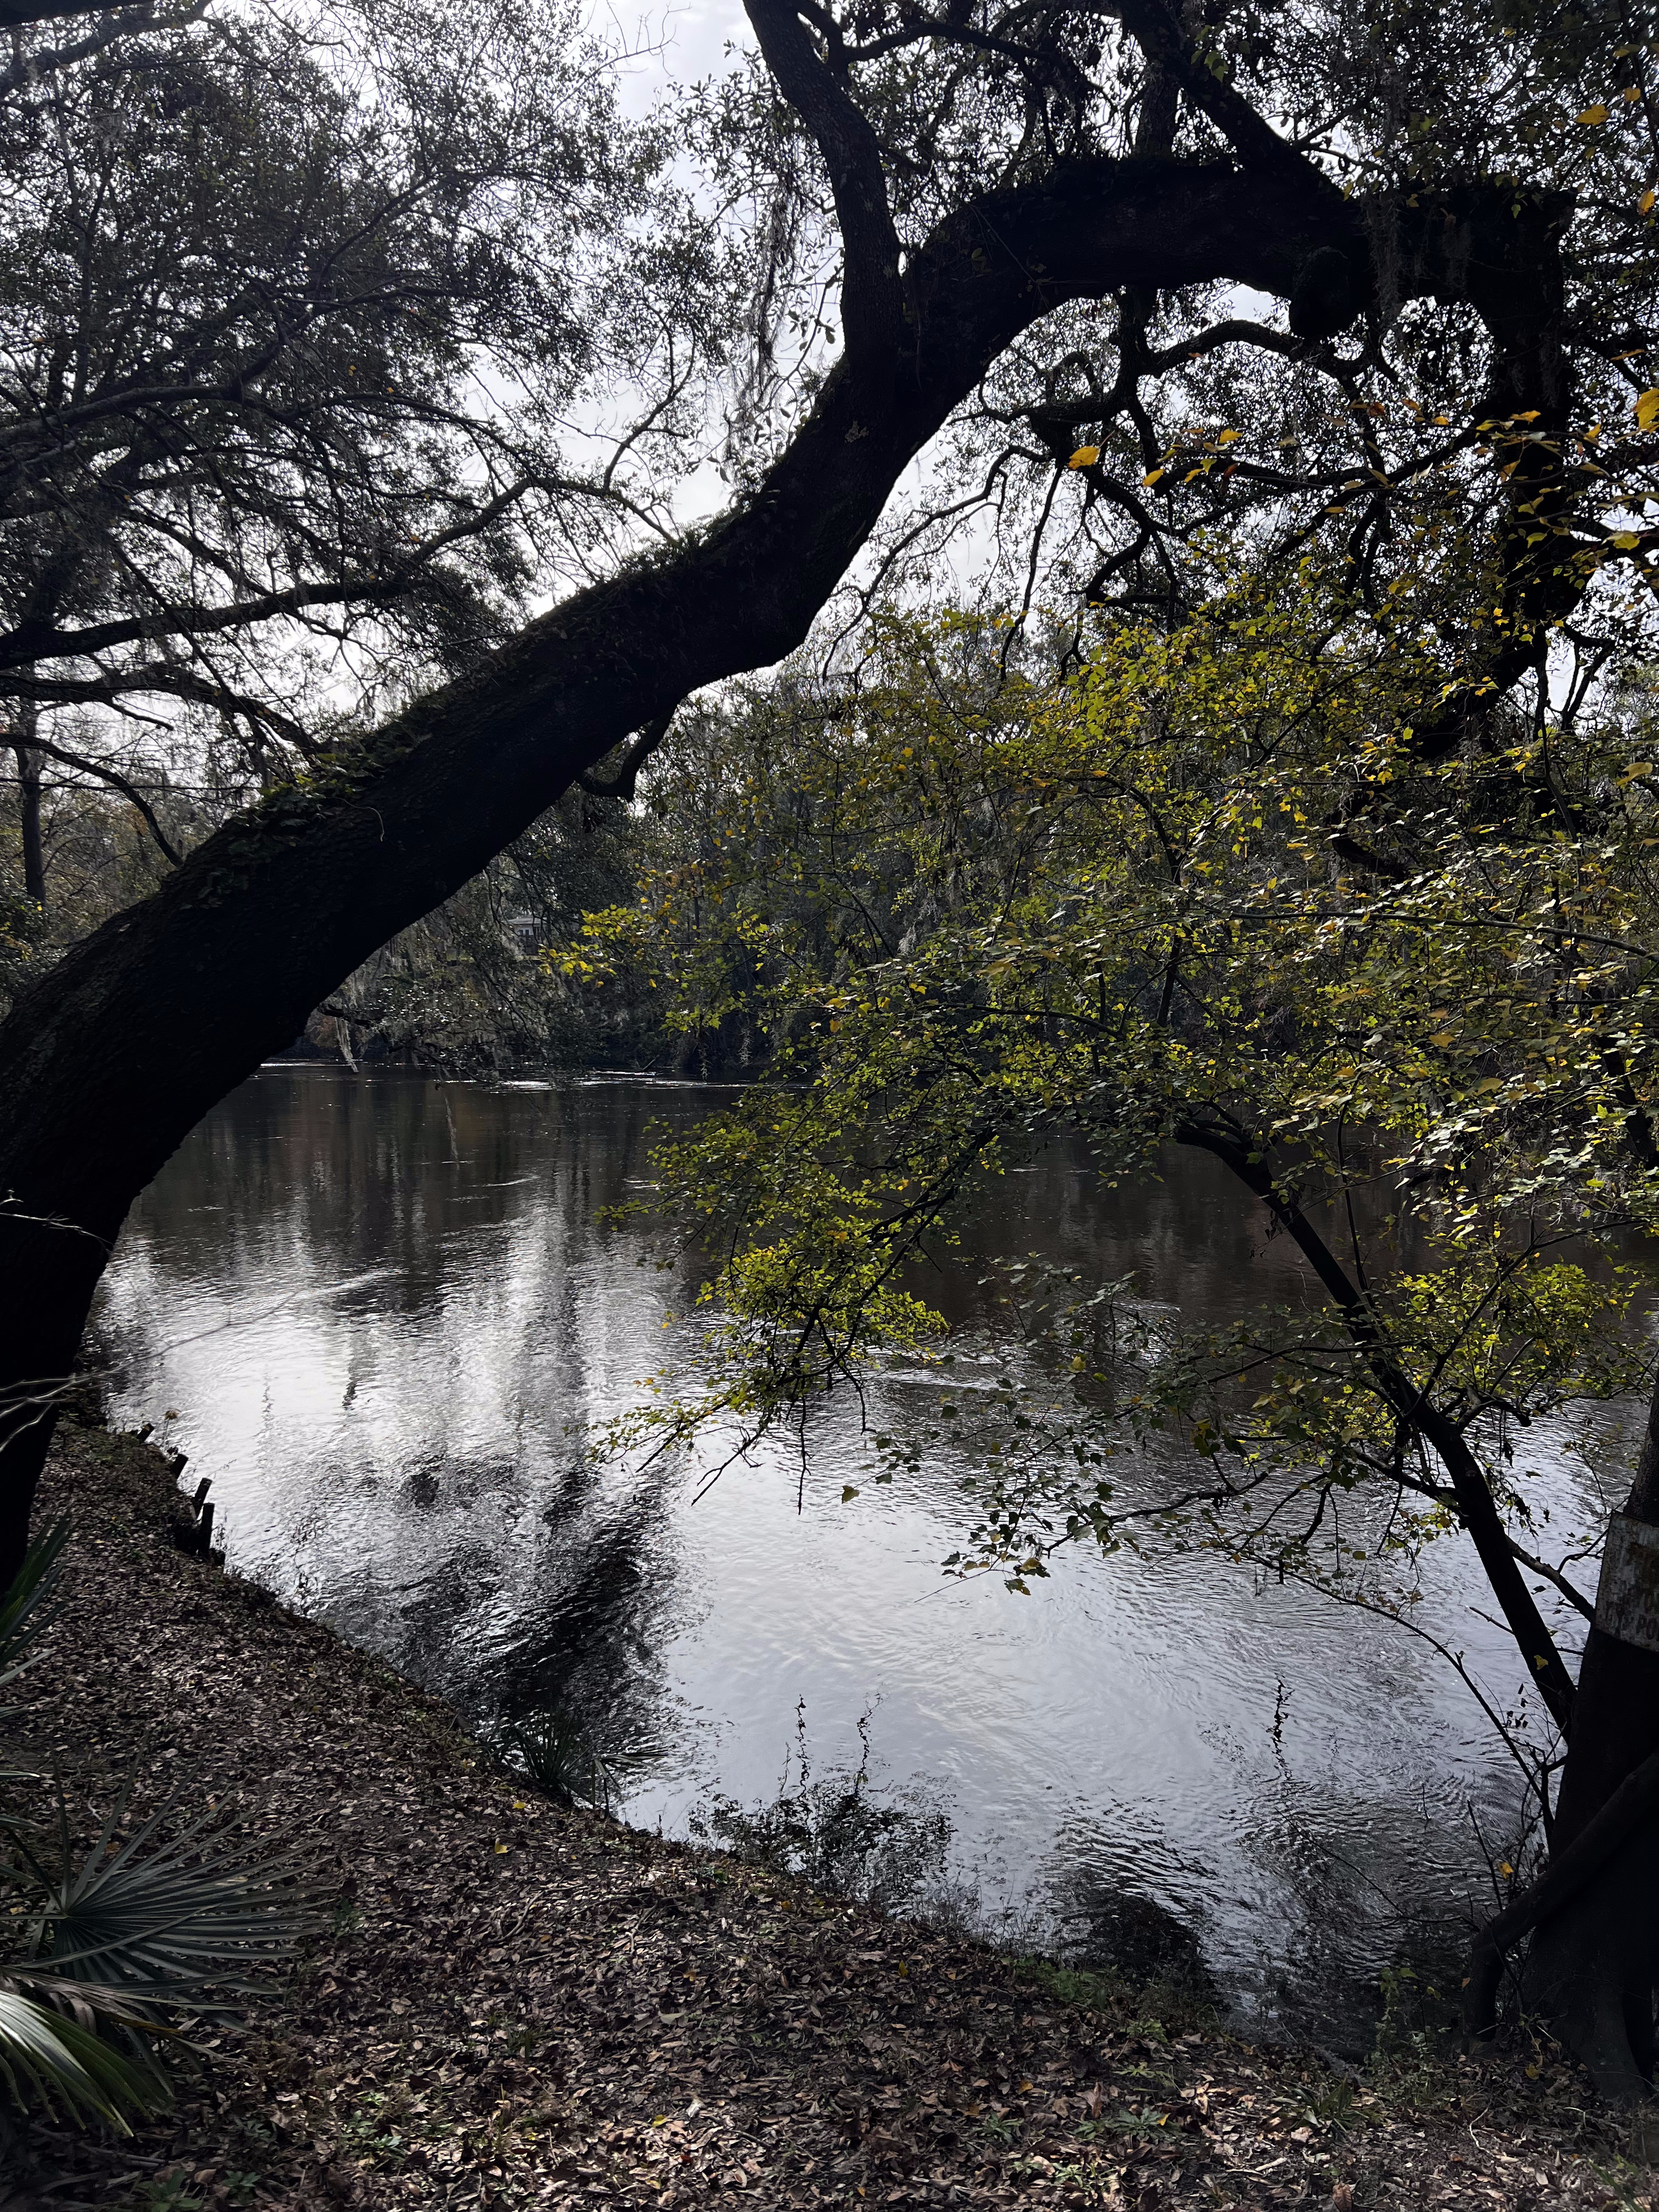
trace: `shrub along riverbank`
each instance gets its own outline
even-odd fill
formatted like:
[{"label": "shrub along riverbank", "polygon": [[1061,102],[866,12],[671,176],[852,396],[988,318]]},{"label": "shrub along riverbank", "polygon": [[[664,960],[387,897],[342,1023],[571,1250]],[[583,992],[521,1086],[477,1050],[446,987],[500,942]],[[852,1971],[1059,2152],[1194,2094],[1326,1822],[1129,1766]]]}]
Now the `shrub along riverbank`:
[{"label": "shrub along riverbank", "polygon": [[169,2212],[228,2206],[695,2205],[728,2195],[765,2205],[1109,2205],[1157,2212],[1189,2207],[1504,2208],[1648,2206],[1656,2179],[1623,2163],[1621,2124],[1589,2110],[1577,2075],[1528,2046],[1472,2063],[1405,2051],[1354,2079],[1304,2054],[1253,2046],[1182,2020],[1156,1992],[1042,1970],[963,1940],[877,1917],[742,1863],[552,1807],[497,1770],[449,1711],[374,1660],[170,1543],[176,1492],[165,1461],[138,1440],[65,1425],[45,1507],[75,1513],[64,1612],[27,1686],[34,1748],[56,1754],[88,1810],[136,1766],[135,1814],[175,1791],[182,1807],[238,1799],[247,1823],[306,1838],[330,1921],[298,1972],[252,2014],[248,2033],[176,2061],[177,2109],[126,2143],[85,2144],[43,2129],[0,2182],[0,2208],[92,2203]]}]

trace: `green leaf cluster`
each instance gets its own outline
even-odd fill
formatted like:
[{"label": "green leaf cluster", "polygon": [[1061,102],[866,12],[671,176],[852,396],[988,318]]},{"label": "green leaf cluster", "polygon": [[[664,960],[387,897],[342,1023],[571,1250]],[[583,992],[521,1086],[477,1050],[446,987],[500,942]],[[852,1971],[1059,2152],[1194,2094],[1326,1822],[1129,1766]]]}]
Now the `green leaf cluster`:
[{"label": "green leaf cluster", "polygon": [[[1638,1255],[1659,1205],[1656,734],[1645,672],[1577,686],[1566,708],[1504,702],[1453,746],[1415,738],[1448,692],[1444,651],[1409,546],[1381,605],[1361,605],[1314,560],[1261,580],[1212,559],[1212,595],[1176,626],[1103,616],[1069,665],[981,618],[884,617],[855,681],[815,684],[799,672],[739,702],[701,744],[723,834],[672,852],[634,906],[589,918],[593,958],[623,945],[687,1024],[725,1019],[740,993],[774,1042],[767,1080],[657,1160],[652,1211],[665,1233],[708,1251],[715,1381],[695,1401],[658,1401],[611,1442],[686,1441],[737,1416],[744,1445],[940,1325],[916,1297],[920,1265],[951,1264],[958,1220],[985,1177],[1060,1132],[1081,1132],[1105,1181],[1170,1173],[1194,1149],[1231,1170],[1240,1206],[1297,1241],[1309,1263],[1309,1304],[1216,1334],[1136,1312],[1132,1286],[1008,1280],[1008,1316],[1040,1356],[968,1421],[948,1392],[939,1417],[980,1460],[960,1571],[994,1564],[1019,1589],[1061,1542],[1171,1540],[1339,1581],[1468,1522],[1447,1468],[1466,1454],[1512,1533],[1528,1519],[1516,1440],[1547,1413],[1632,1388],[1647,1359]],[[1150,1505],[1106,1472],[1155,1431],[1184,1437],[1192,1471]],[[1386,1543],[1360,1545],[1341,1530],[1341,1498],[1363,1482],[1396,1498]],[[915,1435],[884,1447],[888,1476],[931,1448]]]}]

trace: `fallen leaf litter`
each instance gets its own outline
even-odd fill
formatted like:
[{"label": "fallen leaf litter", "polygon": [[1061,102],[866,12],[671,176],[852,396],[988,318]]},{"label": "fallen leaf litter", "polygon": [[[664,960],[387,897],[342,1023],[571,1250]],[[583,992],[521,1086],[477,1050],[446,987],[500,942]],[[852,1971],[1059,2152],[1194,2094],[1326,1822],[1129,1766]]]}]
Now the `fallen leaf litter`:
[{"label": "fallen leaf litter", "polygon": [[1620,2123],[1591,2110],[1569,2069],[1526,2079],[1532,2051],[1454,2067],[1405,2106],[1304,2054],[1210,2033],[1169,2036],[1158,2022],[1060,2004],[1016,1960],[958,1937],[880,1917],[733,1860],[552,1807],[493,1765],[450,1711],[377,1661],[169,1543],[174,1489],[164,1461],[135,1439],[65,1426],[42,1504],[76,1516],[64,1615],[30,1683],[32,1705],[52,1718],[57,1752],[88,1784],[138,1765],[142,1799],[231,1797],[252,1825],[302,1832],[332,1909],[330,1929],[249,2027],[179,2069],[177,2109],[127,2144],[88,2145],[43,2130],[33,2170],[0,2181],[5,2212],[80,2203],[191,2212],[234,2207],[695,2206],[722,2198],[781,2208],[1030,2204],[1157,2212],[1324,2205],[1337,2212],[1524,2212],[1649,2204],[1652,2178],[1623,2164]]}]

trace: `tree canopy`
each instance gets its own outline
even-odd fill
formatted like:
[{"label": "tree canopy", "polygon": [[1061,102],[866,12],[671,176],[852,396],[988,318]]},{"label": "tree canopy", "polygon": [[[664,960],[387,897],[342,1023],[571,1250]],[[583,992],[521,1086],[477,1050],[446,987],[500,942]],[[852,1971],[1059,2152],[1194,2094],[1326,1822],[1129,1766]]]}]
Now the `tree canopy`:
[{"label": "tree canopy", "polygon": [[[927,1326],[896,1270],[988,1152],[1073,1115],[1120,1173],[1164,1141],[1202,1145],[1298,1243],[1328,1298],[1319,1328],[1161,1363],[1206,1465],[1267,1463],[1329,1517],[1344,1485],[1391,1482],[1419,1535],[1441,1515],[1466,1528],[1571,1755],[1557,1823],[1566,1851],[1629,1849],[1627,1784],[1659,1750],[1650,1653],[1593,1626],[1577,1683],[1537,1606],[1503,1425],[1619,1374],[1618,1294],[1583,1247],[1648,1215],[1650,1158],[1644,726],[1656,442],[1653,26],[1620,4],[1224,9],[748,1],[756,50],[635,130],[619,122],[604,58],[529,3],[475,24],[378,10],[254,19],[139,9],[15,37],[3,405],[16,492],[0,574],[21,793],[54,754],[155,819],[154,885],[32,973],[0,1030],[0,1572],[20,1558],[40,1455],[97,1275],[131,1198],[203,1111],[393,937],[465,886],[573,787],[624,798],[686,698],[814,643],[830,690],[787,789],[749,765],[684,881],[743,929],[657,901],[658,946],[685,935],[684,985],[762,1003],[814,1088],[769,1093],[708,1144],[672,1193],[744,1224],[725,1285],[763,1416],[880,1329]],[[1650,2063],[1659,1918],[1645,1950],[1601,1929],[1564,2002],[1605,2086],[1629,2094]],[[103,719],[56,734],[64,714],[156,710],[211,800],[173,834]],[[1002,1486],[981,1552],[1040,1560],[1048,1516],[1116,1529],[1095,1476],[1082,1494]],[[1434,1248],[1383,1286],[1352,1191],[1359,1142],[1379,1147],[1389,1215]],[[940,562],[978,552],[1002,627],[906,625]],[[902,611],[854,688],[860,615]],[[1266,1413],[1240,1412],[1236,1376],[1267,1361]],[[1648,1483],[1627,1518],[1659,1522],[1659,1439]]]},{"label": "tree canopy", "polygon": [[0,258],[0,683],[39,762],[136,799],[166,863],[252,794],[301,774],[336,735],[431,678],[468,666],[559,576],[580,581],[653,516],[656,424],[638,424],[631,453],[607,438],[603,393],[641,382],[665,342],[690,369],[714,329],[712,257],[665,174],[663,132],[622,119],[604,54],[567,10],[534,5],[445,21],[421,9],[192,16],[164,29],[141,10],[67,50],[17,42],[0,91],[7,115],[6,217]]},{"label": "tree canopy", "polygon": [[[854,686],[767,692],[686,744],[690,770],[719,788],[700,839],[670,831],[638,902],[594,915],[564,968],[655,988],[683,1026],[718,1024],[742,1001],[777,1043],[771,1080],[663,1161],[662,1204],[726,1256],[709,1293],[742,1322],[733,1384],[710,1406],[787,1419],[897,1328],[930,1326],[900,1285],[911,1259],[938,1244],[975,1174],[1055,1130],[1082,1128],[1109,1179],[1156,1169],[1173,1143],[1213,1154],[1299,1238],[1349,1334],[1341,1349],[1322,1325],[1301,1348],[1312,1369],[1271,1407],[1283,1449],[1401,1479],[1438,1389],[1459,1431],[1629,1377],[1631,1360],[1577,1352],[1598,1307],[1616,1320],[1627,1293],[1583,1273],[1584,1250],[1650,1218],[1658,1164],[1650,1143],[1653,775],[1644,687],[1480,754],[1421,760],[1407,720],[1426,690],[1421,646],[1398,599],[1377,620],[1306,578],[1277,601],[1246,583],[1173,632],[1115,617],[1073,674],[1005,671],[1006,628],[896,620]],[[1395,1303],[1388,1344],[1366,1334],[1376,1300]],[[1400,1366],[1427,1360],[1431,1374],[1401,1395]],[[1206,1454],[1223,1449],[1229,1429],[1206,1419]]]},{"label": "tree canopy", "polygon": [[[1424,1546],[1455,1532],[1471,1540],[1540,1707],[1516,1735],[1510,1687],[1470,1682],[1527,1770],[1547,1826],[1587,1675],[1573,1664],[1595,1602],[1581,1577],[1604,1537],[1601,1518],[1551,1528],[1528,1431],[1545,1415],[1650,1382],[1649,1299],[1627,1263],[1655,1227],[1655,774],[1650,671],[1638,665],[1486,717],[1481,742],[1423,752],[1414,726],[1440,653],[1410,568],[1375,609],[1305,559],[1293,575],[1218,581],[1203,611],[1173,628],[1114,611],[1059,653],[1010,654],[1010,624],[896,618],[884,625],[855,681],[767,686],[685,739],[683,766],[716,793],[668,831],[638,900],[593,916],[562,966],[586,981],[651,988],[684,1026],[725,1024],[741,1005],[775,1042],[769,1078],[657,1159],[655,1192],[637,1208],[708,1251],[713,1379],[694,1397],[652,1397],[609,1432],[610,1449],[701,1444],[727,1465],[779,1425],[798,1427],[805,1459],[817,1401],[899,1356],[938,1347],[934,1420],[870,1441],[878,1483],[940,1448],[969,1464],[957,1574],[996,1568],[1021,1593],[1075,1541],[1211,1550],[1410,1622]],[[1047,1277],[1015,1255],[1002,1267],[1012,1358],[994,1395],[957,1389],[930,1283],[985,1180],[1047,1139],[1081,1132],[1104,1179],[1170,1172],[1182,1147],[1212,1156],[1305,1261],[1308,1297],[1218,1331],[1142,1306],[1132,1283]],[[1154,1429],[1184,1438],[1189,1457],[1162,1491],[1122,1475]]]}]

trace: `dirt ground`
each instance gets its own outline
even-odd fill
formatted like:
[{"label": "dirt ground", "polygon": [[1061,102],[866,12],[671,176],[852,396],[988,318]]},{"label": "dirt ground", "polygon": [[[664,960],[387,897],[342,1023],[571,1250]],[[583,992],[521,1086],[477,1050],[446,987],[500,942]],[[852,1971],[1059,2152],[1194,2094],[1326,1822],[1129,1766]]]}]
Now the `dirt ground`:
[{"label": "dirt ground", "polygon": [[90,2205],[180,2212],[228,2207],[695,2206],[729,2196],[763,2206],[1113,2206],[1119,2212],[1295,2206],[1532,2212],[1554,2207],[1659,2207],[1659,2177],[1624,2162],[1622,2124],[1592,2110],[1576,2075],[1536,2048],[1399,2064],[1361,2078],[1310,2056],[1190,2029],[1152,1993],[1095,1989],[1098,2008],[1062,2002],[1026,1962],[818,1894],[763,1869],[553,1807],[495,1767],[447,1711],[376,1661],[171,1544],[173,1485],[161,1456],[135,1439],[70,1428],[58,1446],[46,1509],[74,1510],[64,1612],[27,1688],[32,1713],[89,1810],[136,1769],[141,1802],[219,1802],[253,1827],[298,1834],[323,1895],[324,1933],[240,2034],[176,2063],[177,2108],[130,2142],[85,2144],[40,2130],[0,2180],[0,2208]]}]

